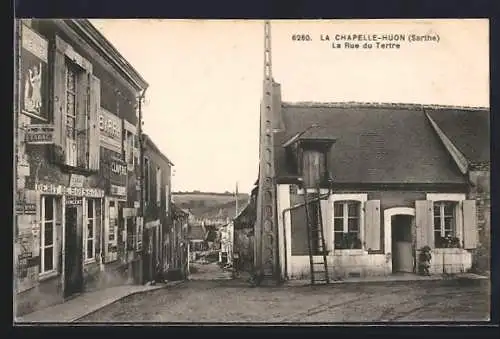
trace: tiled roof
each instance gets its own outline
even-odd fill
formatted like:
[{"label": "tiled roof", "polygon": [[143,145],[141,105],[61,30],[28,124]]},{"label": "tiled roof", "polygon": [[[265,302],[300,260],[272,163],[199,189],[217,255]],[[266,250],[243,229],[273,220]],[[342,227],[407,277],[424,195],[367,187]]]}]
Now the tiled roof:
[{"label": "tiled roof", "polygon": [[490,113],[488,109],[476,109],[472,110],[458,109],[427,109],[426,112],[460,152],[464,155],[467,160],[472,163],[481,162],[490,162]]},{"label": "tiled roof", "polygon": [[335,183],[409,183],[424,184],[433,183],[460,184],[466,182],[464,178],[427,119],[421,106],[355,104],[351,103],[337,104],[283,104],[281,109],[285,130],[276,134],[276,170],[279,177],[294,176],[287,166],[285,150],[281,145],[296,134],[308,129],[313,124],[323,127],[319,129],[309,129],[308,137],[315,138],[315,130],[322,134],[317,137],[325,138],[325,129],[332,137],[337,139],[329,154],[329,169]]}]

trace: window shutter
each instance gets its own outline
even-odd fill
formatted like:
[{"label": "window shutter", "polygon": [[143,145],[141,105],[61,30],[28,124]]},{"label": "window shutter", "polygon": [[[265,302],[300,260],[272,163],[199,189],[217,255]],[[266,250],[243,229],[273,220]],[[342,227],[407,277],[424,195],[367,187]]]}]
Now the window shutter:
[{"label": "window shutter", "polygon": [[100,134],[98,121],[101,98],[100,97],[100,79],[91,74],[90,79],[90,103],[89,112],[88,135],[89,155],[89,159],[88,168],[95,171],[99,170],[100,152]]},{"label": "window shutter", "polygon": [[109,200],[105,198],[104,209],[104,224],[103,235],[104,241],[103,246],[104,258],[104,262],[110,262],[111,260],[110,254],[108,250],[109,242],[109,221],[110,215]]},{"label": "window shutter", "polygon": [[66,125],[64,117],[65,113],[65,76],[66,72],[65,57],[65,52],[67,45],[64,41],[57,37],[55,46],[54,55],[53,71],[54,83],[52,102],[52,114],[55,131],[54,139],[55,153],[55,161],[58,163],[64,162],[64,151],[66,148]]},{"label": "window shutter", "polygon": [[380,200],[370,200],[365,203],[365,233],[364,235],[365,249],[373,251],[377,251],[381,249],[381,239],[380,210]]},{"label": "window shutter", "polygon": [[325,246],[327,251],[331,250],[330,245],[331,241],[329,240],[331,239],[329,235],[331,227],[329,226],[329,222],[331,219],[329,218],[330,212],[328,206],[329,208],[329,201],[327,200],[321,200],[320,204],[321,210],[321,214],[323,226],[323,235],[325,242]]},{"label": "window shutter", "polygon": [[86,198],[82,198],[82,221],[83,226],[82,239],[82,244],[83,242],[82,249],[82,257],[84,261],[87,257],[86,256],[87,242],[88,228],[87,223],[88,225],[87,215],[89,200]]},{"label": "window shutter", "polygon": [[428,200],[424,200],[415,202],[416,210],[416,249],[418,250],[425,246],[429,246],[430,248],[434,248],[434,241],[433,218],[433,202]]},{"label": "window shutter", "polygon": [[77,96],[77,113],[76,126],[77,158],[77,166],[83,168],[87,168],[87,135],[88,131],[87,126],[89,111],[88,113],[89,106],[88,97],[89,99],[90,73],[82,73],[79,77],[77,87],[78,85]]},{"label": "window shutter", "polygon": [[476,200],[465,200],[462,205],[463,211],[463,224],[464,222],[463,244],[465,249],[473,249],[477,247],[478,239],[477,223],[476,212]]}]

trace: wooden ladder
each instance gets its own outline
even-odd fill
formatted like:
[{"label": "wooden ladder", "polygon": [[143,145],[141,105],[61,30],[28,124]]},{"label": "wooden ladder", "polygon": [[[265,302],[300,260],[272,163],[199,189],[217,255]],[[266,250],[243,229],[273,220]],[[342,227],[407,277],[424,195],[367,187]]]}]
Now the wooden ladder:
[{"label": "wooden ladder", "polygon": [[[306,187],[304,193],[305,205],[304,203],[306,218],[306,223],[308,238],[308,244],[310,267],[311,284],[314,285],[318,283],[328,284],[330,279],[328,274],[327,253],[324,235],[321,205],[320,185],[317,188],[317,192],[312,194],[313,195],[310,200]],[[317,203],[316,214],[316,218],[312,218],[309,211],[310,205]],[[321,256],[322,261],[318,261],[317,256]],[[315,240],[319,243],[314,244]]]}]

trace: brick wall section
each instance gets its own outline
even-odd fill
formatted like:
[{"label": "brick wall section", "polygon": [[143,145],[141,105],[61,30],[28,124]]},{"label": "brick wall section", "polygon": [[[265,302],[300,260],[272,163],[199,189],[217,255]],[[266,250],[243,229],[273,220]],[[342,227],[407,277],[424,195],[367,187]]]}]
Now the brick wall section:
[{"label": "brick wall section", "polygon": [[490,177],[489,166],[485,164],[480,165],[475,165],[473,170],[470,171],[469,178],[471,185],[468,198],[471,199],[476,200],[478,236],[479,243],[473,257],[473,269],[479,273],[485,273],[490,271],[491,237],[490,239],[490,208],[491,204],[490,199]]}]

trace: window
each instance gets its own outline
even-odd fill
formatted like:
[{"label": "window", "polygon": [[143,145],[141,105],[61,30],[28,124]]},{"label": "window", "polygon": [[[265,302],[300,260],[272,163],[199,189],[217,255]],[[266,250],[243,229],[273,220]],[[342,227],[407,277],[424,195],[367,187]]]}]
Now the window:
[{"label": "window", "polygon": [[56,252],[55,248],[56,238],[56,197],[44,196],[41,201],[41,219],[40,254],[41,258],[40,269],[40,274],[49,273],[55,271],[56,267]]},{"label": "window", "polygon": [[149,202],[150,200],[150,174],[149,163],[149,159],[145,157],[144,160],[144,196],[145,202]]},{"label": "window", "polygon": [[456,227],[455,212],[456,202],[446,201],[441,201],[439,202],[434,202],[433,206],[434,206],[433,218],[434,222],[434,234],[435,246],[436,248],[453,247],[459,247],[459,241],[455,234]]},{"label": "window", "polygon": [[87,199],[87,216],[86,227],[84,230],[84,239],[85,257],[85,261],[87,262],[95,260],[95,244],[97,217],[97,205],[100,201],[96,199]]},{"label": "window", "polygon": [[362,245],[360,237],[360,202],[356,201],[340,201],[334,203],[334,249],[361,249]]},{"label": "window", "polygon": [[156,174],[156,200],[158,205],[160,205],[161,201],[161,170],[158,166]]},{"label": "window", "polygon": [[66,62],[66,88],[65,92],[66,106],[66,165],[76,166],[77,162],[77,120],[78,108],[77,103],[78,95],[77,97],[78,70],[76,66],[70,62]]}]

